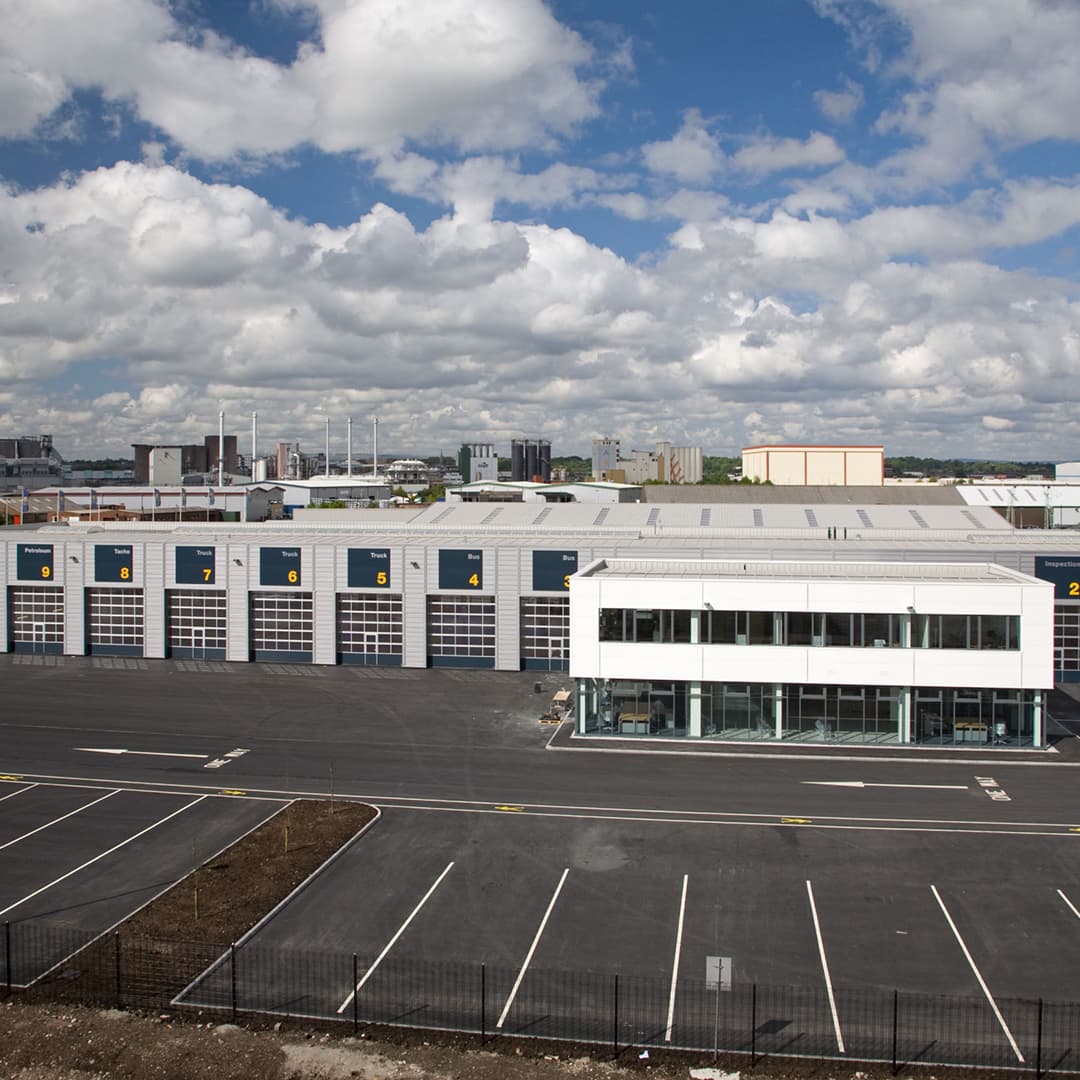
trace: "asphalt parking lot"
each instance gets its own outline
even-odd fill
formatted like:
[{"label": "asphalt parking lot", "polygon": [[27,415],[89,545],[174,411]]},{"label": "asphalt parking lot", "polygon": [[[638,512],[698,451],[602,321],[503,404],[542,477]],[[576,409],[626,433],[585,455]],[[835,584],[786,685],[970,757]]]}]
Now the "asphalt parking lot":
[{"label": "asphalt parking lot", "polygon": [[9,925],[14,942],[31,939],[21,932],[47,927],[48,935],[32,934],[35,946],[32,954],[18,948],[0,950],[0,980],[24,986],[96,934],[109,929],[188,873],[195,862],[210,858],[276,811],[281,802],[70,784],[46,784],[0,779],[0,921]]},{"label": "asphalt parking lot", "polygon": [[[1007,1043],[1003,1026],[1027,1027],[1027,1012],[1012,999],[1058,999],[1072,985],[1080,950],[1080,873],[1068,838],[1019,838],[897,836],[868,832],[842,840],[795,828],[749,830],[717,825],[532,818],[515,813],[449,813],[394,809],[256,935],[250,965],[244,960],[245,1001],[272,1012],[283,1006],[317,1017],[349,1014],[352,980],[343,959],[357,953],[362,1008],[404,995],[398,984],[421,970],[440,969],[448,979],[469,979],[484,963],[493,1025],[522,1032],[554,1007],[545,995],[554,971],[652,981],[651,1018],[642,1018],[641,1030],[663,1026],[666,1002],[676,1044],[681,1024],[694,1024],[708,956],[729,957],[736,987],[798,988],[822,1011],[834,995],[838,1036],[863,1019],[852,1003],[865,991],[950,995],[971,999],[973,1012]],[[291,968],[258,961],[259,950],[338,957],[329,979],[310,979],[300,1000]],[[217,984],[194,988],[189,1002],[220,1003],[224,972]],[[1039,869],[1036,877],[1012,878],[1006,869],[1022,858]],[[657,988],[670,989],[657,1003]]]},{"label": "asphalt parking lot", "polygon": [[[868,994],[892,1007],[892,994],[956,995],[957,1029],[1015,1055],[1010,1038],[1032,1040],[1031,1002],[1073,999],[1080,944],[1080,790],[1073,734],[1066,729],[1055,749],[1023,756],[971,750],[952,753],[803,749],[810,753],[654,753],[647,745],[550,749],[551,729],[537,725],[539,711],[563,676],[500,672],[320,670],[291,665],[103,664],[99,658],[3,658],[8,690],[0,797],[0,846],[0,880],[9,866],[11,918],[56,918],[100,930],[190,868],[193,831],[207,853],[241,830],[236,807],[260,821],[266,805],[219,795],[226,788],[272,799],[333,791],[380,805],[383,818],[238,950],[236,970],[215,969],[187,990],[185,1001],[228,1008],[231,981],[248,1008],[332,1017],[357,1013],[400,1023],[473,1024],[453,1002],[473,1008],[483,970],[484,1023],[508,1032],[539,1033],[565,1010],[604,1017],[616,996],[626,1038],[675,1043],[692,1029],[698,1046],[726,1016],[750,1015],[754,987],[774,1053],[811,1032],[821,1053],[889,1021],[866,1016]],[[703,993],[707,957],[730,957],[731,990],[722,1007]],[[919,1005],[927,1018],[945,1013],[943,997]],[[30,813],[46,784],[60,793]]]}]

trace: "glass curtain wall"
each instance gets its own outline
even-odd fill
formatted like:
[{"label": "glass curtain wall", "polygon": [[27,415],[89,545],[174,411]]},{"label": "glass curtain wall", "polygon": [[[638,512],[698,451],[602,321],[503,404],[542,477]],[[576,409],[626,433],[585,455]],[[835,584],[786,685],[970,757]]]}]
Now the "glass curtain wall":
[{"label": "glass curtain wall", "polygon": [[773,684],[727,684],[705,683],[702,688],[702,735],[708,737],[742,740],[775,739]]},{"label": "glass curtain wall", "polygon": [[[777,740],[777,714],[782,717],[780,739],[798,742],[821,743],[895,744],[899,742],[907,689],[887,686],[848,686],[703,683],[700,687],[701,737],[738,741]],[[916,689],[911,691],[912,742],[935,745],[1032,746],[1035,710],[1040,698],[1038,692],[1006,689]],[[584,734],[689,736],[690,683],[584,679],[578,682],[578,732]]]},{"label": "glass curtain wall", "polygon": [[687,709],[688,689],[685,683],[587,679],[579,681],[579,731],[585,733],[682,737],[687,735]]},{"label": "glass curtain wall", "polygon": [[783,690],[783,738],[801,741],[842,741],[862,743],[897,743],[899,736],[899,689],[890,687],[826,686],[816,685],[788,685]]},{"label": "glass curtain wall", "polygon": [[918,689],[914,695],[915,738],[918,742],[941,745],[1032,745],[1035,692],[1006,689]]}]

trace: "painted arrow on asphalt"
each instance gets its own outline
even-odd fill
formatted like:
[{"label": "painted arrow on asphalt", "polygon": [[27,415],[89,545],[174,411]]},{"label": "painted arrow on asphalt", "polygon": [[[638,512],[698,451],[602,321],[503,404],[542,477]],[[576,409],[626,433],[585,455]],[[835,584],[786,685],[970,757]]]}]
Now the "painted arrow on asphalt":
[{"label": "painted arrow on asphalt", "polygon": [[118,748],[98,748],[76,747],[76,751],[113,755],[163,756],[164,757],[187,758],[204,760],[210,755],[202,754],[140,751]]},{"label": "painted arrow on asphalt", "polygon": [[877,783],[858,781],[802,781],[803,784],[822,786],[834,786],[854,788],[899,788],[945,790],[968,790],[968,785],[905,784],[899,783]]}]

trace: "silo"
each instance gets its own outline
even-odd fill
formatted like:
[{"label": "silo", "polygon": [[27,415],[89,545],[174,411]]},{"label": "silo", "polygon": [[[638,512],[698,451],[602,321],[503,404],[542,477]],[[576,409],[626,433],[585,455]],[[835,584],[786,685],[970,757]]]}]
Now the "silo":
[{"label": "silo", "polygon": [[526,443],[520,440],[512,440],[511,445],[511,480],[518,481],[527,479],[528,475],[526,471]]},{"label": "silo", "polygon": [[551,445],[549,440],[540,440],[538,444],[539,450],[538,454],[540,467],[539,471],[542,481],[549,484],[551,480]]},{"label": "silo", "polygon": [[531,481],[539,474],[539,444],[535,441],[531,440],[527,440],[525,444],[525,472],[524,479]]}]

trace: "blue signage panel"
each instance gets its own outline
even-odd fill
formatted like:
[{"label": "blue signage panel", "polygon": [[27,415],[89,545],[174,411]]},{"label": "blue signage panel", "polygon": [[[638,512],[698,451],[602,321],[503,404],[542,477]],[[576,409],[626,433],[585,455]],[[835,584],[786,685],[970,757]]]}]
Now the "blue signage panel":
[{"label": "blue signage panel", "polygon": [[215,584],[216,552],[214,547],[178,546],[175,550],[175,579],[178,584]]},{"label": "blue signage panel", "polygon": [[128,583],[133,580],[133,550],[131,545],[97,544],[95,548],[95,581],[100,582],[121,582]]},{"label": "blue signage panel", "polygon": [[480,589],[483,585],[483,552],[479,549],[439,549],[439,589],[467,590]]},{"label": "blue signage panel", "polygon": [[53,545],[37,544],[17,544],[17,576],[19,580],[50,581],[53,576]]},{"label": "blue signage panel", "polygon": [[1080,600],[1080,557],[1072,556],[1035,556],[1035,576],[1043,580],[1053,583],[1055,587],[1055,599],[1071,599]]},{"label": "blue signage panel", "polygon": [[576,572],[578,564],[578,556],[576,551],[562,551],[538,550],[533,552],[532,583],[534,591],[565,591],[569,589],[569,576]]},{"label": "blue signage panel", "polygon": [[262,547],[260,551],[260,584],[276,586],[299,586],[301,582],[301,555],[299,547],[283,548]]},{"label": "blue signage panel", "polygon": [[348,549],[347,580],[348,586],[354,588],[390,588],[390,550],[385,548],[373,549]]}]

